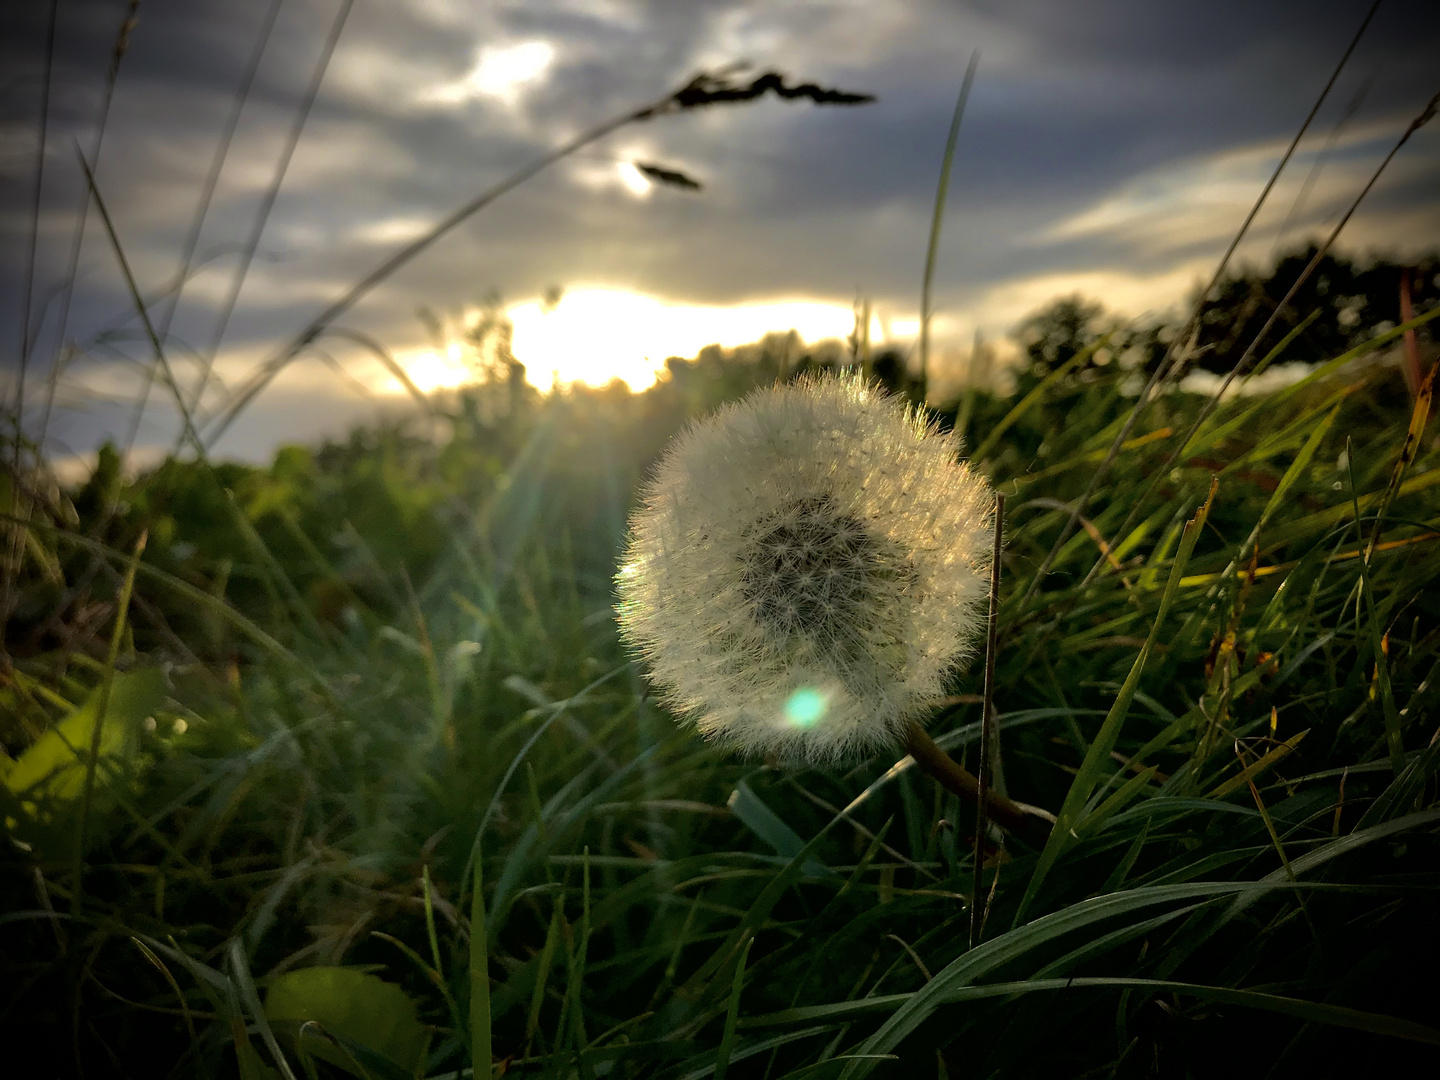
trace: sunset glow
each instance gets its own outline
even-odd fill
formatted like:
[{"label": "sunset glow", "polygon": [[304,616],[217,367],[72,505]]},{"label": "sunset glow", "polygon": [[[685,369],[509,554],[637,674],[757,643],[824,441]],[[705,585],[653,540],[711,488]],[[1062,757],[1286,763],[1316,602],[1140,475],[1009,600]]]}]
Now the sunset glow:
[{"label": "sunset glow", "polygon": [[[443,352],[432,348],[399,353],[395,356],[415,386],[424,393],[458,388],[475,380],[474,370],[465,360],[463,349],[458,343],[452,342]],[[387,375],[385,388],[395,393],[405,393],[404,389],[396,379]]]},{"label": "sunset glow", "polygon": [[464,103],[479,98],[491,98],[513,106],[525,87],[542,79],[553,63],[556,53],[554,46],[546,41],[535,40],[483,47],[478,51],[473,69],[462,79],[434,87],[427,96],[435,103],[452,105]]},{"label": "sunset glow", "polygon": [[[527,379],[540,390],[577,383],[599,387],[617,379],[638,392],[656,383],[668,357],[693,358],[708,345],[732,348],[757,342],[768,334],[796,331],[802,345],[847,338],[854,332],[855,313],[849,305],[817,300],[788,299],[736,305],[683,304],[636,292],[596,287],[567,291],[553,307],[535,299],[509,305],[504,312],[513,324],[512,352],[526,368]],[[453,340],[443,349],[428,347],[396,350],[395,358],[418,389],[425,393],[459,388],[478,379],[478,365],[470,347]],[[908,340],[914,319],[897,318],[887,322],[872,312],[870,330],[872,347],[880,348],[893,339]],[[400,395],[407,391],[392,374],[378,367],[371,385],[380,392]]]},{"label": "sunset glow", "polygon": [[[549,311],[538,301],[519,302],[506,310],[514,325],[513,352],[526,367],[529,380],[542,389],[575,382],[601,386],[618,377],[636,391],[653,384],[670,356],[692,357],[711,343],[730,348],[760,340],[766,333],[794,330],[806,344],[849,337],[854,327],[854,313],[848,305],[812,300],[790,299],[728,306],[673,303],[648,295],[615,289],[583,288],[567,292]],[[882,337],[880,320],[872,318],[872,341]]]}]

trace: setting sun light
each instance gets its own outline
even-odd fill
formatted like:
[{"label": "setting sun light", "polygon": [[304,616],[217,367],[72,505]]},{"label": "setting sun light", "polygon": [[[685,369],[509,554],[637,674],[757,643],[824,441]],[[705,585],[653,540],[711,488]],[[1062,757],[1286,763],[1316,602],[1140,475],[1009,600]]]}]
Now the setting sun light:
[{"label": "setting sun light", "polygon": [[849,305],[794,299],[725,306],[671,303],[649,295],[615,289],[583,288],[567,292],[555,306],[547,310],[539,301],[519,302],[506,310],[514,325],[513,348],[516,358],[527,366],[528,379],[541,389],[577,382],[600,386],[618,377],[636,391],[654,384],[669,356],[693,357],[705,346],[714,344],[730,348],[760,340],[767,333],[793,330],[807,343],[846,337],[854,330],[854,314]]},{"label": "setting sun light", "polygon": [[[850,337],[856,316],[848,305],[816,300],[790,299],[728,305],[685,304],[627,290],[587,287],[566,292],[550,306],[538,299],[510,304],[503,312],[513,325],[511,347],[514,357],[525,366],[527,380],[541,390],[578,383],[600,387],[618,378],[636,392],[656,383],[669,357],[694,358],[705,346],[716,345],[727,349],[758,342],[768,334],[794,331],[805,345]],[[422,393],[455,389],[474,382],[479,375],[473,354],[457,340],[442,348],[426,347],[396,350],[395,359]],[[905,325],[903,318],[886,322],[872,312],[869,340],[877,348],[895,339],[894,329]],[[403,394],[406,388],[390,373],[376,369],[374,387],[384,393]]]},{"label": "setting sun light", "polygon": [[[458,344],[452,343],[443,352],[432,349],[420,349],[397,352],[396,359],[410,379],[421,392],[427,394],[435,391],[455,389],[474,381],[474,371],[464,362],[462,351]],[[403,393],[403,388],[398,381],[386,375],[388,388],[397,393]]]},{"label": "setting sun light", "polygon": [[654,186],[635,164],[626,161],[616,163],[620,183],[633,195],[639,198],[649,197]]}]

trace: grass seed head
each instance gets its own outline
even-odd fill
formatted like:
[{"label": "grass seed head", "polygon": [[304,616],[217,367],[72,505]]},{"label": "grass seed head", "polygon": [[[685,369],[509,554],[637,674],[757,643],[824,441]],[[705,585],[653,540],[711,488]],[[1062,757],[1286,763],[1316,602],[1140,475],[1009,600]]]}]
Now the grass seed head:
[{"label": "grass seed head", "polygon": [[969,657],[984,622],[993,499],[984,480],[958,459],[959,439],[937,431],[917,412],[853,376],[826,376],[760,390],[685,429],[667,448],[631,522],[629,544],[617,580],[621,634],[647,663],[651,680],[678,715],[706,736],[745,752],[824,762],[891,747],[935,703],[947,672]]}]

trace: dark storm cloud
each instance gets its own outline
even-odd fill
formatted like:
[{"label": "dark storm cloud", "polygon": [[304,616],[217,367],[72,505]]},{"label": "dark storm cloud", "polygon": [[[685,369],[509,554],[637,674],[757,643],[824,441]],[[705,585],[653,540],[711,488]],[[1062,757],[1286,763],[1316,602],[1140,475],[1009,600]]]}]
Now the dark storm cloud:
[{"label": "dark storm cloud", "polygon": [[[1121,2],[820,3],[530,2],[507,5],[446,0],[354,6],[225,341],[234,370],[289,333],[417,231],[569,135],[672,89],[699,69],[736,59],[880,96],[873,107],[822,109],[772,100],[634,125],[500,201],[426,254],[346,318],[394,345],[418,339],[417,304],[451,311],[497,288],[510,298],[538,294],[547,284],[599,283],[694,302],[731,303],[780,295],[849,301],[858,289],[898,311],[912,311],[944,133],[969,51],[983,51],[957,157],[938,283],[941,305],[993,333],[1048,282],[1132,282],[1131,308],[1158,303],[1218,252],[1317,94],[1366,9],[1359,2]],[[154,290],[171,276],[201,183],[267,4],[145,0],[122,70],[97,175],[143,287]],[[1290,188],[1276,194],[1281,216],[1321,143],[1364,90],[1292,237],[1327,223],[1439,82],[1440,6],[1420,0],[1387,0],[1318,119]],[[209,337],[239,240],[246,235],[339,0],[285,0],[199,248],[210,261],[188,290],[172,331],[178,366]],[[46,317],[35,358],[42,370],[55,353],[55,288],[64,270],[80,187],[73,142],[89,143],[124,2],[61,0],[35,300]],[[0,99],[0,236],[0,356],[14,369],[29,234],[39,70],[48,4],[33,2],[0,16],[0,65],[13,74]],[[1418,135],[1352,225],[1355,245],[1433,244],[1440,229],[1440,139],[1429,129]],[[67,334],[85,343],[126,320],[127,300],[105,239],[91,223]],[[614,180],[614,156],[671,163],[705,182],[701,195],[662,190],[640,201]],[[125,410],[90,404],[64,431],[71,444],[94,443]],[[478,59],[542,57],[552,58],[507,92],[495,69],[472,80]],[[95,372],[114,354],[97,348],[75,370]],[[121,348],[143,360],[132,322]]]}]

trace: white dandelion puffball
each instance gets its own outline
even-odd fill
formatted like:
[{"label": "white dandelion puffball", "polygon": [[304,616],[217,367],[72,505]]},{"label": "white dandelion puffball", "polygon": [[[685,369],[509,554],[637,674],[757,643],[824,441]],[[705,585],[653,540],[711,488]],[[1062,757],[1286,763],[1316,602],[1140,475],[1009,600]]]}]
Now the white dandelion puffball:
[{"label": "white dandelion puffball", "polygon": [[824,761],[890,748],[935,704],[947,672],[969,657],[985,619],[993,510],[988,484],[958,460],[959,437],[940,433],[917,412],[853,376],[830,376],[762,389],[686,428],[667,448],[632,520],[628,549],[617,578],[621,635],[648,663],[649,677],[673,710],[703,735],[746,753]]}]

